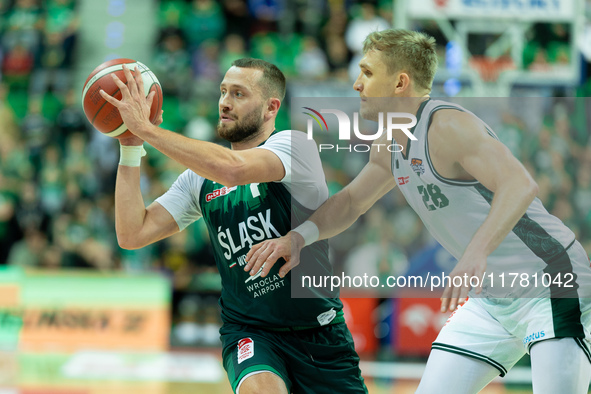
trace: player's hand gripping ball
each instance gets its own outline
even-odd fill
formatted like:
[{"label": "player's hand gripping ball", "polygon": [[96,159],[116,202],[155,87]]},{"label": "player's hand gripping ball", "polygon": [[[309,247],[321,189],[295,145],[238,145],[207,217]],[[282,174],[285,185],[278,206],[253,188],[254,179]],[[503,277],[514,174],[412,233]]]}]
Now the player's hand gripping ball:
[{"label": "player's hand gripping ball", "polygon": [[149,95],[151,91],[156,91],[150,111],[150,122],[156,124],[161,112],[163,95],[160,83],[152,71],[140,62],[124,58],[106,61],[93,70],[85,82],[82,94],[83,107],[87,118],[94,127],[102,133],[113,138],[126,138],[132,135],[127,129],[123,122],[118,109],[103,99],[99,92],[102,90],[121,101],[122,95],[110,74],[115,73],[122,82],[127,83],[122,67],[123,63],[132,73],[137,65],[143,78],[145,97]]}]

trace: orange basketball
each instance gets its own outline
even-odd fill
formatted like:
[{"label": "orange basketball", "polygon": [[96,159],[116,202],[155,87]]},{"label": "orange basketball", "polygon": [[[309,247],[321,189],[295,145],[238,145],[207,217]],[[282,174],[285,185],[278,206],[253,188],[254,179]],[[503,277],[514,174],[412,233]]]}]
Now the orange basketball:
[{"label": "orange basketball", "polygon": [[115,138],[132,136],[124,124],[117,108],[103,99],[99,92],[103,90],[108,94],[120,100],[122,95],[119,89],[113,80],[111,74],[115,73],[125,84],[126,80],[122,67],[124,63],[133,73],[136,66],[140,69],[144,85],[146,98],[152,90],[156,92],[152,105],[150,115],[150,120],[153,124],[158,118],[161,111],[163,98],[161,86],[155,75],[142,63],[131,59],[121,58],[104,62],[91,72],[84,85],[82,95],[82,103],[86,117],[95,128],[105,135]]}]

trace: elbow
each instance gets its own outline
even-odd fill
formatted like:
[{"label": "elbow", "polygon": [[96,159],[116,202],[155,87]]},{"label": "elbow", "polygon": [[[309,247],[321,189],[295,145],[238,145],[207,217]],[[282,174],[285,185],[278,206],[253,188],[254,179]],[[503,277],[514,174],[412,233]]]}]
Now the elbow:
[{"label": "elbow", "polygon": [[365,204],[361,202],[355,201],[354,200],[349,190],[346,188],[339,193],[342,193],[345,204],[343,204],[344,207],[348,207],[348,216],[356,219],[363,215],[371,208],[373,204]]},{"label": "elbow", "polygon": [[353,215],[358,218],[359,217],[362,215],[363,215],[372,207],[370,206],[352,206],[351,210],[352,215]]},{"label": "elbow", "polygon": [[515,177],[514,182],[504,184],[504,191],[513,196],[517,197],[525,203],[530,204],[536,197],[539,191],[539,187],[535,180],[529,175],[525,177]]},{"label": "elbow", "polygon": [[119,247],[126,250],[133,250],[138,249],[142,247],[142,245],[135,241],[133,237],[128,236],[124,236],[120,234],[117,234],[117,239]]},{"label": "elbow", "polygon": [[530,178],[530,180],[528,183],[528,189],[529,195],[531,199],[532,200],[536,197],[539,191],[539,187],[536,181]]},{"label": "elbow", "polygon": [[239,177],[234,174],[229,173],[225,175],[223,179],[221,179],[220,183],[228,188],[231,188],[242,184]]},{"label": "elbow", "polygon": [[230,164],[224,169],[222,179],[220,179],[220,183],[228,188],[246,184],[252,183],[252,180],[247,179],[248,177],[245,166],[238,164]]},{"label": "elbow", "polygon": [[117,237],[117,241],[120,248],[126,250],[132,250],[134,249],[131,244],[131,243],[128,239],[123,237],[118,234]]}]

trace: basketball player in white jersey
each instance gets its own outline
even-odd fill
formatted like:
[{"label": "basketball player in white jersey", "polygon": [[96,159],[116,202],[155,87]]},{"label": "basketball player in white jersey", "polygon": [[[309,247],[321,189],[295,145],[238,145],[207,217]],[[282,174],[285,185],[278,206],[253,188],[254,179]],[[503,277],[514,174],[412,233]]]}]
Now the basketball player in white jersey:
[{"label": "basketball player in white jersey", "polygon": [[[299,263],[298,250],[316,240],[329,238],[345,230],[379,199],[398,184],[407,201],[418,214],[430,232],[459,261],[449,277],[482,276],[485,272],[571,273],[578,283],[572,288],[543,288],[538,298],[518,298],[526,289],[510,298],[478,297],[483,288],[471,289],[468,282],[457,288],[450,283],[443,292],[441,311],[456,311],[443,328],[435,341],[417,392],[422,394],[445,393],[452,394],[477,393],[498,375],[503,376],[527,352],[531,354],[533,390],[537,394],[586,394],[591,377],[590,349],[591,299],[581,297],[590,287],[591,270],[587,255],[570,230],[558,219],[549,214],[536,197],[538,187],[528,172],[480,119],[462,107],[429,98],[437,63],[434,39],[424,34],[405,30],[386,30],[371,33],[364,42],[364,56],[359,64],[361,71],[354,85],[361,98],[360,114],[366,119],[377,120],[377,112],[406,112],[416,115],[417,123],[412,131],[417,140],[412,140],[400,130],[392,132],[394,141],[388,141],[385,133],[372,149],[369,163],[349,185],[326,201],[307,221],[285,236],[253,246],[247,257],[248,265],[244,268],[256,273],[262,265],[264,276],[280,256],[288,262],[279,270],[282,276]],[[400,153],[374,147],[395,142],[403,147]],[[377,97],[389,97],[390,109],[380,108],[384,100],[370,100]]]}]

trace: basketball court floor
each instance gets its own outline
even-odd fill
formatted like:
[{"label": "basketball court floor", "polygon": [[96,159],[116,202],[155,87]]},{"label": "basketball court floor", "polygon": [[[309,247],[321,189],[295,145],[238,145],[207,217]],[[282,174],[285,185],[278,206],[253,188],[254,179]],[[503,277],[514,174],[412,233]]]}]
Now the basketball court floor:
[{"label": "basketball court floor", "polygon": [[[152,353],[125,353],[98,351],[85,351],[69,355],[57,354],[20,354],[8,352],[0,352],[0,394],[178,394],[232,394],[216,349],[199,352]],[[380,363],[365,361],[362,366],[369,392],[377,394],[414,394],[424,365],[407,363]],[[503,384],[499,378],[480,393],[484,394],[532,394],[528,367],[520,367],[510,373]]]}]

